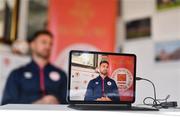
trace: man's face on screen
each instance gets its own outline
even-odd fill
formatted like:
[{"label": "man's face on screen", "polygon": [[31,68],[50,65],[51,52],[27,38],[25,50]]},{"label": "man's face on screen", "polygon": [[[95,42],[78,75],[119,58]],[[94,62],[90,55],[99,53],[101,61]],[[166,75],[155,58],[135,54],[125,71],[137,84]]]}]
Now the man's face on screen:
[{"label": "man's face on screen", "polygon": [[108,74],[108,70],[109,66],[107,63],[102,63],[100,66],[100,73],[103,75],[107,75]]}]

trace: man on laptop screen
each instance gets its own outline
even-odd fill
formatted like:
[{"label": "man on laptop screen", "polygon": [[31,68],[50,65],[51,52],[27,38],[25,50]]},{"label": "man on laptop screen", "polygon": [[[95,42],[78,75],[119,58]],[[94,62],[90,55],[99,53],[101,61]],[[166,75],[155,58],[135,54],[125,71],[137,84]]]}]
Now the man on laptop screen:
[{"label": "man on laptop screen", "polygon": [[115,81],[111,78],[108,76],[109,62],[104,60],[100,62],[99,69],[99,76],[94,79],[90,80],[89,85],[88,83],[87,89],[84,100],[87,101],[110,101],[119,102],[120,100],[119,95],[118,88]]},{"label": "man on laptop screen", "polygon": [[135,90],[134,78],[135,74],[135,55],[129,54],[103,53],[105,52],[95,52],[75,51],[71,51],[70,55],[69,66],[70,73],[69,78],[68,90],[69,88],[68,97],[68,101],[70,102],[81,103],[105,103],[112,104],[129,103],[133,103],[135,98],[134,94]]}]

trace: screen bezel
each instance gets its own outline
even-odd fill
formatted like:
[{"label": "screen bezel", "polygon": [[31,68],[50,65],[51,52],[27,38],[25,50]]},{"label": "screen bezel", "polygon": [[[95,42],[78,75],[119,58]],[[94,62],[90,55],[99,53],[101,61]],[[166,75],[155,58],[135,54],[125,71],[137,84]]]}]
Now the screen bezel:
[{"label": "screen bezel", "polygon": [[[135,90],[136,86],[136,79],[135,81],[136,75],[136,56],[135,54],[119,53],[103,52],[90,51],[76,50],[71,50],[69,54],[69,70],[68,81],[67,85],[68,84],[67,96],[67,100],[69,104],[131,104],[135,102],[135,94],[136,88]],[[70,94],[71,78],[71,66],[72,54],[73,52],[86,53],[97,54],[101,54],[106,55],[104,54],[110,55],[114,55],[129,56],[133,56],[135,60],[134,61],[134,75],[133,73],[134,78],[133,85],[134,83],[133,90],[134,88],[133,95],[133,100],[131,101],[121,101],[117,103],[118,102],[110,102],[94,101],[87,101],[81,100],[83,101],[79,100],[78,101],[76,100],[70,100]]]}]

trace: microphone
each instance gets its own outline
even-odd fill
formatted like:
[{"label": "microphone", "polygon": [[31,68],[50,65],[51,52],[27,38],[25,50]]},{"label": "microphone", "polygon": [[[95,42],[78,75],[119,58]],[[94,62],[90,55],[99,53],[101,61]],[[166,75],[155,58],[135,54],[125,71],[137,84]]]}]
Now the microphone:
[{"label": "microphone", "polygon": [[[153,82],[145,78],[140,77],[136,77],[137,82],[138,81],[142,80],[147,81],[152,84],[154,92],[154,98],[150,97],[148,97],[144,98],[143,103],[146,105],[150,105],[156,108],[159,108],[157,107],[162,108],[177,107],[177,101],[173,101],[169,102],[167,100],[170,96],[171,95],[166,95],[168,96],[164,99],[157,99],[156,96],[156,90],[155,86]],[[145,101],[148,99],[152,99],[153,100],[153,104],[147,104]],[[160,102],[163,101],[164,101],[165,99],[165,102]]]},{"label": "microphone", "polygon": [[[153,82],[145,78],[140,77],[136,77],[137,82],[138,81],[142,80],[147,81],[152,84],[154,92],[154,100],[153,98],[155,105],[154,106],[158,105],[157,104],[156,91],[156,90],[155,86]],[[148,98],[145,98],[143,102],[145,103],[145,100],[150,97],[146,97]]]}]

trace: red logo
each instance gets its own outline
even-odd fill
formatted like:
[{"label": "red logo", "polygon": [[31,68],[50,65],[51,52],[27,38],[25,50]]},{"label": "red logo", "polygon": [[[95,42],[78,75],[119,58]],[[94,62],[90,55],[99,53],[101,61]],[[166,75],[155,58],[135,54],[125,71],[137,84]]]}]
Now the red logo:
[{"label": "red logo", "polygon": [[124,91],[127,90],[132,86],[133,82],[133,75],[132,74],[128,69],[124,68],[120,68],[116,69],[112,74],[111,77],[115,79],[118,87],[119,89]]}]

